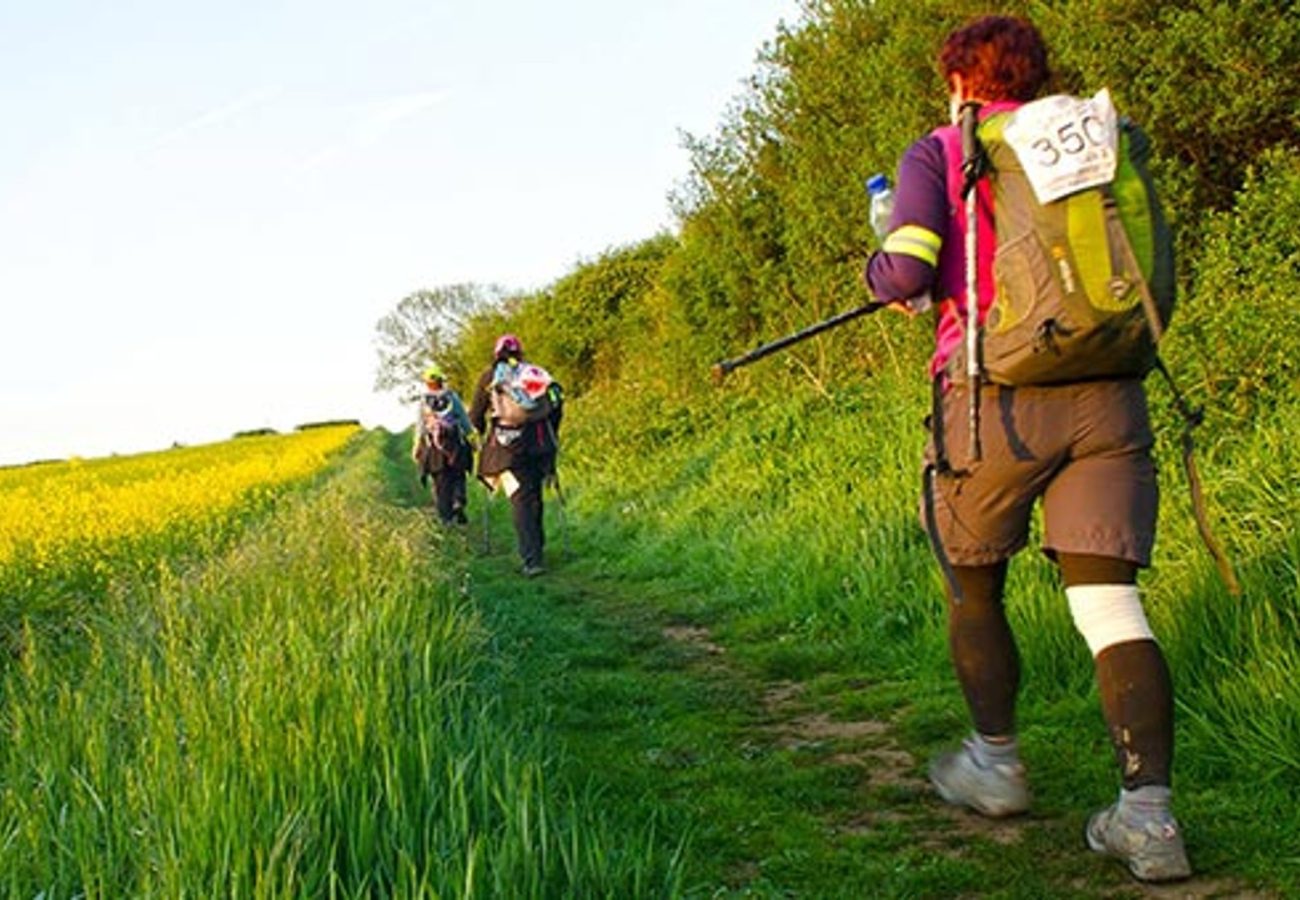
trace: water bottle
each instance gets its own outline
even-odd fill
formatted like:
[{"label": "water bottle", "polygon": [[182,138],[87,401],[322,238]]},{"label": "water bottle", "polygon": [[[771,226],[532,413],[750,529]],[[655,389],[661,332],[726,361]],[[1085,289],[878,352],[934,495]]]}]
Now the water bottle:
[{"label": "water bottle", "polygon": [[[869,217],[871,225],[882,245],[889,232],[889,225],[894,205],[894,193],[887,176],[883,174],[876,174],[867,180],[866,185],[870,198],[870,206]],[[908,299],[904,303],[915,313],[924,312],[932,306],[931,294],[927,291],[919,295]]]},{"label": "water bottle", "polygon": [[888,233],[889,221],[892,213],[894,202],[894,193],[887,176],[883,174],[876,174],[867,180],[866,185],[870,200],[869,221],[879,240],[883,242]]}]

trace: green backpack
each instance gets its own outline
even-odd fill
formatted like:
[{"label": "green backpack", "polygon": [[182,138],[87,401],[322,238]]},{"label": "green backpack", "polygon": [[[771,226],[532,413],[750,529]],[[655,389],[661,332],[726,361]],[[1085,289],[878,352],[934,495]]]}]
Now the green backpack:
[{"label": "green backpack", "polygon": [[[1040,385],[1112,377],[1144,376],[1156,363],[1155,347],[1173,311],[1175,290],[1171,236],[1148,173],[1149,142],[1141,129],[1117,117],[1105,90],[1088,99],[1057,94],[987,118],[978,128],[991,187],[997,244],[993,264],[996,294],[980,339],[981,375],[988,382],[1010,385]],[[966,377],[965,347],[961,347],[948,371],[959,381]]]}]

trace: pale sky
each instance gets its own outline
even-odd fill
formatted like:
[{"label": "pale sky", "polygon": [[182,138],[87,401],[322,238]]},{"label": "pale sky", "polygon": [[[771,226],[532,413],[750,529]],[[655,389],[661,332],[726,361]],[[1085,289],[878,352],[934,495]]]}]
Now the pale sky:
[{"label": "pale sky", "polygon": [[799,21],[799,0],[365,0],[0,0],[0,465],[75,455],[90,457],[226,439],[236,431],[345,417],[398,430],[412,413],[393,396],[373,393],[375,322],[411,291],[468,280],[523,290],[545,286],[603,251],[673,227],[667,195],[690,171],[679,131],[712,136],[780,23]]}]

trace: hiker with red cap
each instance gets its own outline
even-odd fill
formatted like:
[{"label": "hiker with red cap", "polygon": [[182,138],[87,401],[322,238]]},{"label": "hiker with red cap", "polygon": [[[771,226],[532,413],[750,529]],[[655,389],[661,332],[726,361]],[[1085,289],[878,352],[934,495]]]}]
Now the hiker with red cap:
[{"label": "hiker with red cap", "polygon": [[562,417],[562,392],[558,383],[541,367],[525,361],[521,340],[514,334],[502,334],[495,343],[492,362],[478,379],[469,414],[472,425],[483,437],[478,476],[490,489],[503,491],[510,500],[523,574],[530,578],[544,573],[543,487],[554,476],[558,445],[557,436]]},{"label": "hiker with red cap", "polygon": [[933,309],[932,406],[921,515],[946,580],[949,648],[973,727],[963,743],[933,760],[928,775],[940,798],[993,818],[1024,813],[1032,804],[1026,768],[1020,757],[1016,708],[1021,676],[1018,649],[1005,603],[1009,560],[1029,543],[1033,510],[1041,502],[1041,548],[1056,565],[1073,622],[1088,646],[1121,786],[1116,801],[1087,819],[1086,844],[1093,851],[1117,858],[1141,881],[1185,879],[1191,872],[1180,827],[1173,814],[1171,782],[1175,710],[1172,675],[1140,598],[1137,573],[1151,564],[1159,502],[1152,430],[1142,378],[1156,365],[1155,346],[1173,308],[1173,245],[1147,165],[1151,144],[1143,131],[1116,111],[1106,89],[1088,97],[1042,93],[1051,80],[1046,46],[1036,26],[1021,17],[982,16],[949,34],[937,59],[948,89],[952,121],[911,144],[898,167],[896,198],[880,250],[868,262],[866,281],[877,301],[914,312]]}]

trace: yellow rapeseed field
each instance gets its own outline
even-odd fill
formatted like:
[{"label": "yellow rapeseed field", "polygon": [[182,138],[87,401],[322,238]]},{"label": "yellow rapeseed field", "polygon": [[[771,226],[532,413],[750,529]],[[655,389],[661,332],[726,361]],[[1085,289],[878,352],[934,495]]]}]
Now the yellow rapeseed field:
[{"label": "yellow rapeseed field", "polygon": [[293,434],[246,437],[220,443],[129,456],[64,462],[0,470],[0,566],[18,557],[40,569],[56,564],[59,556],[68,550],[153,535],[179,525],[196,524],[222,514],[278,486],[313,473],[359,429],[352,424],[307,429]]}]

